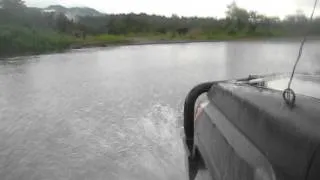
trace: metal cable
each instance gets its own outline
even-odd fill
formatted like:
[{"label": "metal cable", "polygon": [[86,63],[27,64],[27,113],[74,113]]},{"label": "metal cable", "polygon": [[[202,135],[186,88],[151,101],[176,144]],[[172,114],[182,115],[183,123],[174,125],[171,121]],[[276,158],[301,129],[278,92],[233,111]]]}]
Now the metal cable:
[{"label": "metal cable", "polygon": [[[295,94],[293,90],[292,91],[291,86],[296,69],[298,63],[301,58],[303,51],[304,46],[306,41],[309,34],[310,29],[309,28],[311,27],[307,27],[307,29],[303,39],[300,46],[298,56],[294,65],[288,85],[288,88],[284,91],[283,95],[284,99],[285,100],[287,104],[294,105],[295,98]],[[309,24],[309,26],[312,21],[314,16],[315,10],[317,6],[318,2],[318,0],[315,0],[315,1],[311,15],[310,14]]]}]

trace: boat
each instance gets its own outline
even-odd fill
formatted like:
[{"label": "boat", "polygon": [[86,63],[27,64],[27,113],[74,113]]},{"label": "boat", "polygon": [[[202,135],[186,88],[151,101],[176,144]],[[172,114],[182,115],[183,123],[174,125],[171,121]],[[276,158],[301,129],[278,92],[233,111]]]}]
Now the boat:
[{"label": "boat", "polygon": [[184,108],[184,141],[186,152],[186,164],[189,179],[236,180],[320,180],[320,75],[296,74],[292,80],[291,89],[285,90],[290,79],[290,74],[272,74],[270,75],[252,75],[241,79],[202,83],[192,89],[186,98]]}]

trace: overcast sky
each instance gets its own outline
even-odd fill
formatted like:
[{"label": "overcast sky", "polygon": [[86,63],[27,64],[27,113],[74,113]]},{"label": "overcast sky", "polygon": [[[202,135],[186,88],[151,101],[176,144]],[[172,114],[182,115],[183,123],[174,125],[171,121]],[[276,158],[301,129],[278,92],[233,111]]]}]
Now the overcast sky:
[{"label": "overcast sky", "polygon": [[[150,14],[157,14],[169,16],[172,14],[176,14],[180,16],[200,16],[204,17],[208,16],[213,17],[223,17],[225,14],[226,6],[234,0],[24,0],[28,6],[43,7],[54,4],[60,4],[68,7],[77,6],[85,6],[93,8],[105,13],[126,13],[133,12],[137,13],[144,12]],[[255,10],[261,13],[268,15],[283,17],[288,14],[295,13],[297,9],[303,10],[306,14],[310,14],[311,8],[313,6],[314,0],[236,0],[238,5],[249,10]],[[316,13],[320,15],[320,12]]]}]

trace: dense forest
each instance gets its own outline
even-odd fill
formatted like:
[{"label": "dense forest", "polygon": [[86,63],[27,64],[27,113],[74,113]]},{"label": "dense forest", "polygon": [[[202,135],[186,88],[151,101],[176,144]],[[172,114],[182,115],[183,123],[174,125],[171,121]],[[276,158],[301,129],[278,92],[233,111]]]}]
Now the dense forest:
[{"label": "dense forest", "polygon": [[[226,10],[226,17],[221,19],[214,18],[186,17],[180,17],[176,15],[169,17],[141,13],[137,14],[132,13],[128,14],[101,14],[92,10],[84,15],[74,16],[71,19],[65,11],[51,11],[38,8],[34,8],[26,7],[25,3],[21,0],[0,0],[0,56],[4,56],[29,53],[41,53],[49,51],[57,51],[72,47],[91,46],[119,43],[128,43],[133,41],[154,40],[227,40],[232,39],[283,36],[299,36],[304,33],[307,26],[310,26],[310,33],[313,35],[320,35],[320,18],[316,18],[312,24],[307,24],[307,18],[304,13],[300,11],[283,19],[276,17],[269,17],[254,11],[249,11],[238,6],[234,3],[230,4]],[[78,9],[73,9],[76,13]]]}]

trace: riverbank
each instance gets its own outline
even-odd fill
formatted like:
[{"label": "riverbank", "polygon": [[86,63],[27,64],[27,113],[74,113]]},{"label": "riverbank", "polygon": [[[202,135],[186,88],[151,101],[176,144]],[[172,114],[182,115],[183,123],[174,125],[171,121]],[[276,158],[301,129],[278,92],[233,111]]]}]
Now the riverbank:
[{"label": "riverbank", "polygon": [[130,34],[122,35],[115,35],[107,34],[93,35],[75,34],[73,35],[59,32],[44,28],[45,29],[39,29],[31,27],[8,25],[0,25],[0,58],[30,55],[35,55],[48,53],[61,52],[72,49],[76,49],[96,47],[116,46],[121,45],[136,45],[159,44],[185,43],[200,42],[236,41],[243,40],[253,40],[272,39],[282,37],[282,34],[276,33],[238,33],[231,35],[224,33],[204,34],[206,33],[188,33],[184,35],[180,35],[172,32],[163,34],[159,33]]},{"label": "riverbank", "polygon": [[96,36],[89,36],[85,38],[77,38],[73,36],[58,33],[49,31],[34,30],[26,28],[18,28],[20,29],[10,27],[6,28],[0,27],[1,30],[0,35],[0,58],[20,56],[34,55],[66,51],[72,49],[86,48],[93,47],[103,47],[113,45],[128,44],[132,42],[132,41],[125,37],[121,36],[106,35]]},{"label": "riverbank", "polygon": [[[9,53],[0,54],[0,58],[6,58],[19,56],[23,56],[45,54],[49,53],[62,52],[74,49],[79,49],[101,47],[115,46],[128,45],[141,45],[164,44],[174,44],[191,43],[212,42],[235,41],[297,41],[301,40],[301,37],[279,36],[240,36],[236,37],[228,36],[217,38],[204,39],[199,38],[199,39],[194,38],[192,39],[184,37],[181,37],[173,39],[168,39],[156,37],[130,37],[126,36],[104,35],[99,36],[89,36],[84,39],[76,38],[68,36],[57,36],[55,40],[55,44],[48,48],[48,44],[52,43],[52,39],[41,39],[42,43],[46,44],[47,46],[40,49],[36,49],[39,45],[34,46],[34,50],[31,48],[20,51],[9,51]],[[310,40],[320,40],[320,36],[309,37]],[[42,42],[47,40],[49,42]]]},{"label": "riverbank", "polygon": [[[126,38],[114,41],[95,41],[79,43],[72,44],[68,49],[82,49],[87,48],[104,47],[113,46],[134,45],[138,45],[169,44],[176,44],[197,43],[204,43],[217,42],[238,41],[300,41],[302,37],[294,37],[290,36],[284,37],[269,37],[263,36],[265,37],[260,37],[254,36],[256,37],[251,37],[247,36],[249,37],[233,38],[201,39],[159,39],[137,38]],[[315,36],[317,37],[311,37],[308,39],[313,40],[320,40],[320,36]]]}]

